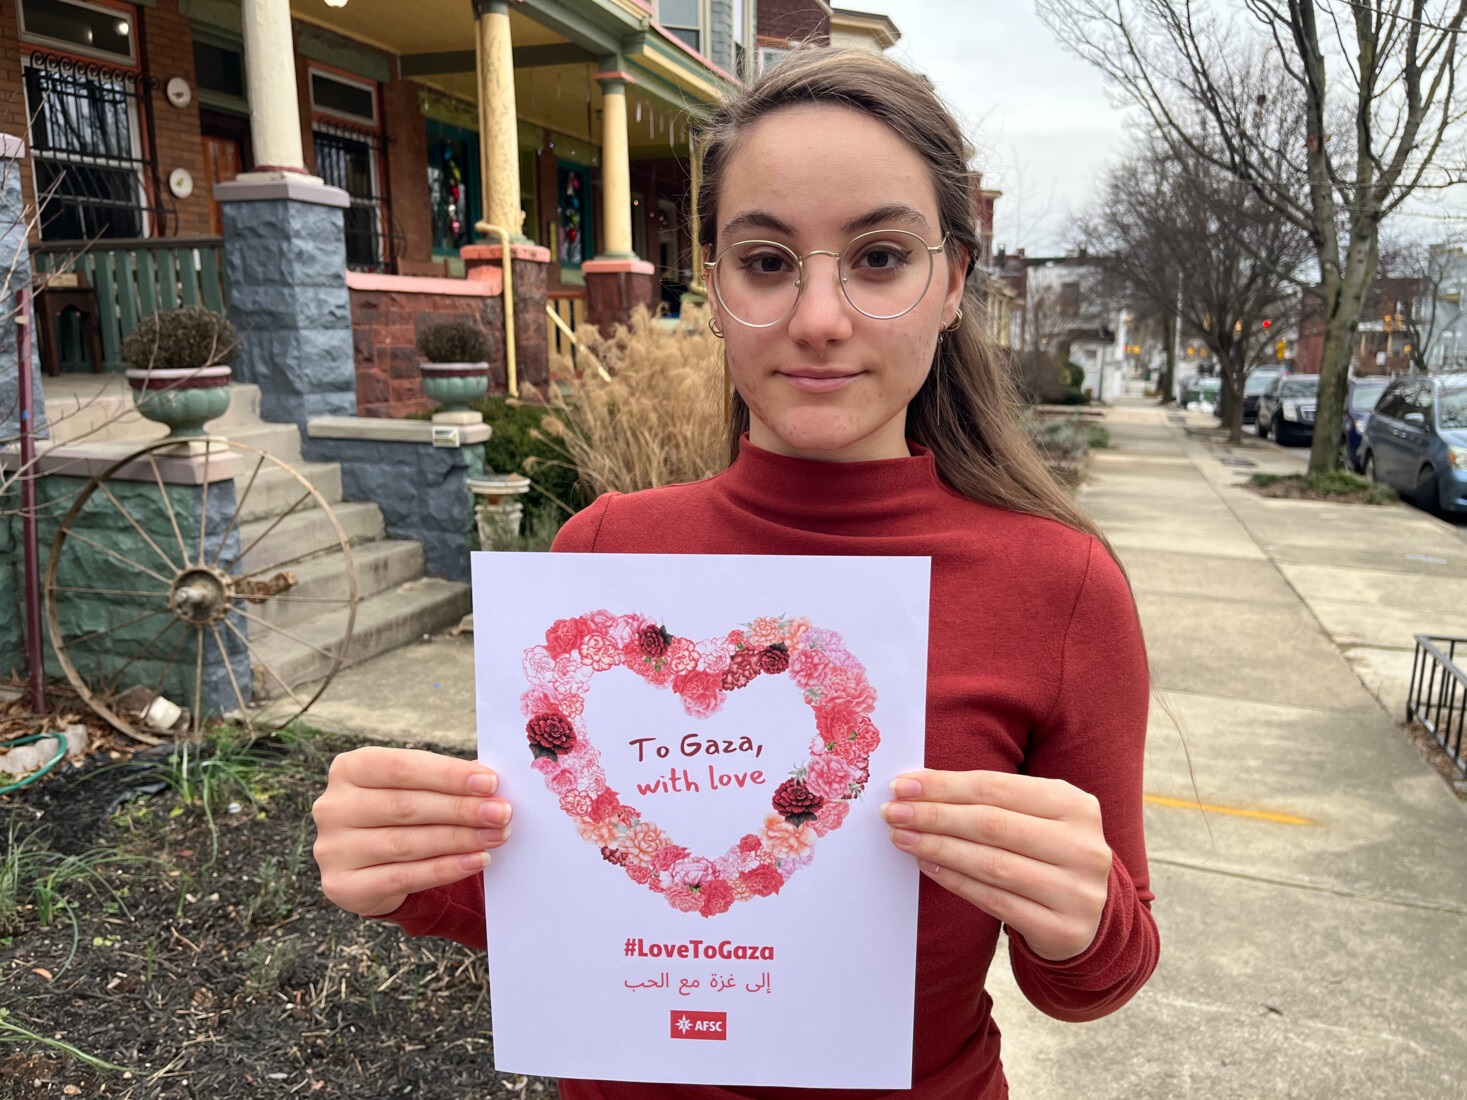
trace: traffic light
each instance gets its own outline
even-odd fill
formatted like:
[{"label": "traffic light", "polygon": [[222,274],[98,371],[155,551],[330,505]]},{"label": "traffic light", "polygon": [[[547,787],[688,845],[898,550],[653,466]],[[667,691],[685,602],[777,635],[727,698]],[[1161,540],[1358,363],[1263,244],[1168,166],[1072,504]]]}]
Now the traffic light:
[{"label": "traffic light", "polygon": [[1265,331],[1269,330],[1271,327],[1271,320],[1267,319],[1264,319],[1261,324],[1262,329]]},{"label": "traffic light", "polygon": [[1275,344],[1275,354],[1278,361],[1284,360],[1286,356],[1287,344],[1285,340],[1281,339]]}]

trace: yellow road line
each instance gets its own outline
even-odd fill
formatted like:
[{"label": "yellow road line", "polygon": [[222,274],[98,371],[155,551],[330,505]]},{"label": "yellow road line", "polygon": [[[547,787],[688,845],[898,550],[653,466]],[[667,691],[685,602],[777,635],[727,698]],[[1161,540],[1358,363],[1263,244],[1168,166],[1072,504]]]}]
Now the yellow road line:
[{"label": "yellow road line", "polygon": [[1277,824],[1294,825],[1312,825],[1316,823],[1309,819],[1290,814],[1217,805],[1159,795],[1147,794],[1143,797],[1146,803],[1173,808],[1199,810],[1207,812],[1266,821]]}]

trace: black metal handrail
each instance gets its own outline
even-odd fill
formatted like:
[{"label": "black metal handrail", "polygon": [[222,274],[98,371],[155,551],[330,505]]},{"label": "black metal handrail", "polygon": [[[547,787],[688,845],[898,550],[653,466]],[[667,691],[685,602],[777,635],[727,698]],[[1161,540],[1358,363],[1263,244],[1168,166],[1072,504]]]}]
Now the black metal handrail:
[{"label": "black metal handrail", "polygon": [[1410,689],[1407,701],[1407,719],[1417,721],[1434,737],[1462,775],[1467,776],[1467,759],[1464,755],[1464,731],[1467,725],[1467,675],[1455,662],[1458,644],[1467,649],[1467,637],[1417,634]]}]

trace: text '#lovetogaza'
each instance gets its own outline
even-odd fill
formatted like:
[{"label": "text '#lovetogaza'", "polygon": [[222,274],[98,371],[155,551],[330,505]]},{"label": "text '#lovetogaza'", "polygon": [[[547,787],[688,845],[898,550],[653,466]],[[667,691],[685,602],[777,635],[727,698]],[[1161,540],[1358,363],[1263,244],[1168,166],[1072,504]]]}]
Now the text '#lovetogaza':
[{"label": "text '#lovetogaza'", "polygon": [[775,958],[774,946],[744,944],[729,940],[715,942],[693,939],[682,942],[649,942],[640,937],[628,937],[624,944],[624,956],[643,958],[746,960],[771,961]]}]

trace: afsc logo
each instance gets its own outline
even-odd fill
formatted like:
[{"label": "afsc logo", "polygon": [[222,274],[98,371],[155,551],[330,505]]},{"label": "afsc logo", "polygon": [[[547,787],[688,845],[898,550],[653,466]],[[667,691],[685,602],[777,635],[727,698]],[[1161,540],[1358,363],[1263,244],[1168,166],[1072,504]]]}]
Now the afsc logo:
[{"label": "afsc logo", "polygon": [[727,1040],[727,1012],[698,1012],[679,1010],[671,1010],[670,1015],[670,1034],[673,1039]]}]

